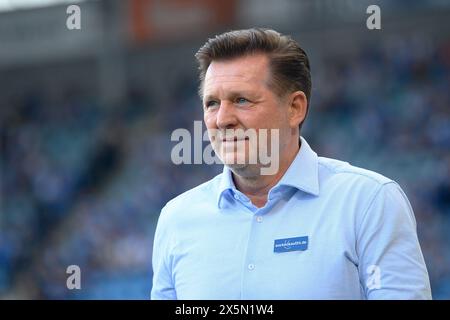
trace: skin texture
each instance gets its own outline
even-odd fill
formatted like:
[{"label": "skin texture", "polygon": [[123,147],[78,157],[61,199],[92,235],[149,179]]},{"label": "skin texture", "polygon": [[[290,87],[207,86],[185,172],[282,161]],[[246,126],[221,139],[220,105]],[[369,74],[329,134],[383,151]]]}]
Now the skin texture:
[{"label": "skin texture", "polygon": [[[270,75],[269,60],[265,54],[252,54],[230,60],[218,61],[213,61],[206,72],[203,89],[203,99],[204,119],[208,132],[218,131],[217,139],[210,137],[213,148],[221,160],[230,167],[236,188],[247,195],[255,206],[263,207],[267,201],[268,192],[280,180],[299,151],[299,124],[305,119],[307,108],[307,99],[303,91],[296,91],[280,97],[269,87]],[[272,175],[260,175],[262,163],[251,164],[247,162],[242,164],[229,164],[223,159],[236,159],[238,155],[237,141],[223,141],[223,139],[235,140],[233,136],[226,134],[227,129],[253,129],[257,131],[261,129],[279,129],[279,150],[279,164],[278,171]],[[244,158],[249,160],[249,148],[257,148],[257,144],[252,144],[247,140],[238,143],[245,143],[246,147]],[[271,151],[270,139],[265,147]],[[238,136],[237,140],[243,138]]]}]

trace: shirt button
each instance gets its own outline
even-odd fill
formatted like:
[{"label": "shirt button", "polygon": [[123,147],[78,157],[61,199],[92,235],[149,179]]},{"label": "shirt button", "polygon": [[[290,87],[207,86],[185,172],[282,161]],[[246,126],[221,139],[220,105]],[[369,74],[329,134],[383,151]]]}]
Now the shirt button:
[{"label": "shirt button", "polygon": [[263,221],[263,217],[261,216],[257,216],[256,219],[257,222],[261,223]]},{"label": "shirt button", "polygon": [[255,265],[253,264],[249,264],[248,267],[249,270],[253,270],[255,267]]}]

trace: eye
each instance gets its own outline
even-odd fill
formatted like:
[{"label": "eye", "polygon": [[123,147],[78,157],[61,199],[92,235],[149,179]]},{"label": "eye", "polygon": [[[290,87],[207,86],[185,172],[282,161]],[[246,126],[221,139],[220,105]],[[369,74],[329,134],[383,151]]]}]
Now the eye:
[{"label": "eye", "polygon": [[240,97],[236,99],[236,103],[240,104],[244,104],[249,103],[249,100],[245,99],[247,98]]},{"label": "eye", "polygon": [[218,106],[219,104],[217,101],[211,100],[209,102],[208,100],[205,104],[206,109],[207,108],[214,107]]}]

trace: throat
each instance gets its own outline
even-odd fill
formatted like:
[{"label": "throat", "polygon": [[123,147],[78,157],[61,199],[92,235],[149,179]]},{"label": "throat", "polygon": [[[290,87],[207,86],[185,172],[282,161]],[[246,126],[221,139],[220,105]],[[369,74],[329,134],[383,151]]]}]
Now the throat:
[{"label": "throat", "polygon": [[249,196],[250,200],[251,200],[252,204],[258,208],[260,208],[264,207],[267,202],[267,195],[262,195],[264,196]]}]

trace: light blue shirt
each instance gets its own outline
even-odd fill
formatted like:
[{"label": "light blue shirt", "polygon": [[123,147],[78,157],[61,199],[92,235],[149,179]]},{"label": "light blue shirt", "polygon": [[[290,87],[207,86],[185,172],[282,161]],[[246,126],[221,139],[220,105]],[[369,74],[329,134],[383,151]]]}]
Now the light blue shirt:
[{"label": "light blue shirt", "polygon": [[300,151],[279,183],[269,191],[267,204],[261,208],[256,208],[245,195],[236,189],[229,169],[225,166],[222,174],[168,202],[161,212],[155,235],[153,253],[153,283],[151,299],[431,299],[431,292],[428,275],[416,232],[416,223],[410,203],[397,183],[377,173],[356,167],[345,162],[317,156],[302,136]]}]

